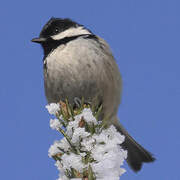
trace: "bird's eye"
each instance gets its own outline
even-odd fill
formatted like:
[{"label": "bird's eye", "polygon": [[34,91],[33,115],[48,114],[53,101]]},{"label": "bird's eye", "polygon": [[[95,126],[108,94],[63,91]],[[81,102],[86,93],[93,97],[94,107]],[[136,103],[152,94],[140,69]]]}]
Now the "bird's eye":
[{"label": "bird's eye", "polygon": [[59,28],[57,26],[54,31],[54,34],[58,34],[59,32]]}]

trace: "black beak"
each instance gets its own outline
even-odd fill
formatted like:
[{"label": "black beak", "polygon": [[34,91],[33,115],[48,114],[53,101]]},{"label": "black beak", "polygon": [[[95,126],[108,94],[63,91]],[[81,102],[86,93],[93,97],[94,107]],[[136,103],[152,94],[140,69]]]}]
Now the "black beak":
[{"label": "black beak", "polygon": [[34,38],[30,41],[37,43],[41,43],[40,44],[46,41],[48,39],[44,38]]}]

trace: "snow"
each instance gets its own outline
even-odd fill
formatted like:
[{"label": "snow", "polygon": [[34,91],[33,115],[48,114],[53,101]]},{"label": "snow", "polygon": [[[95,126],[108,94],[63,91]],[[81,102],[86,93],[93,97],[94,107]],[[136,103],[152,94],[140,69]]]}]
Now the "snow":
[{"label": "snow", "polygon": [[61,157],[62,161],[61,163],[63,164],[63,170],[67,170],[65,169],[71,170],[71,168],[73,168],[80,172],[83,172],[83,167],[84,169],[87,165],[86,166],[82,163],[82,159],[81,155],[77,155],[73,153],[69,153],[71,154],[65,154]]},{"label": "snow", "polygon": [[57,103],[53,103],[46,105],[47,111],[48,109],[49,114],[56,115],[56,114],[60,109],[60,105]]},{"label": "snow", "polygon": [[72,134],[72,139],[71,140],[73,144],[77,144],[78,145],[80,141],[80,137],[82,139],[88,138],[86,137],[90,136],[90,133],[86,132],[85,129],[86,128],[84,128],[79,127],[75,129],[73,135]]},{"label": "snow", "polygon": [[[60,160],[56,161],[56,164],[55,164],[60,172],[59,179],[57,180],[67,180],[68,178],[65,173],[68,169],[71,173],[72,168],[81,173],[90,166],[97,180],[119,180],[119,178],[125,171],[125,169],[121,167],[124,161],[127,157],[127,151],[123,150],[120,145],[125,141],[125,137],[119,133],[113,125],[112,125],[106,129],[101,130],[95,130],[95,133],[91,134],[84,126],[80,126],[80,121],[84,120],[87,124],[91,125],[93,124],[98,128],[97,124],[99,123],[93,115],[91,109],[85,107],[80,114],[75,116],[74,120],[70,119],[68,124],[64,131],[71,141],[71,146],[65,137],[58,141],[55,141],[53,145],[49,149],[49,156],[51,157],[61,153]],[[57,119],[50,119],[50,127],[57,130],[62,127],[61,122]],[[59,106],[54,104],[50,104],[47,108],[50,114],[56,114],[59,110]],[[87,155],[91,157],[92,161],[89,161],[85,164],[83,160]],[[71,178],[77,180],[82,178]],[[74,150],[78,150],[75,154]]]},{"label": "snow", "polygon": [[59,119],[50,119],[50,127],[53,129],[57,130],[62,127],[62,125]]},{"label": "snow", "polygon": [[66,139],[67,138],[63,138],[59,141],[55,141],[53,145],[50,146],[48,153],[49,157],[51,157],[55,155],[56,154],[60,153],[61,151],[60,152],[59,148],[64,150],[65,152],[69,151],[70,146]]},{"label": "snow", "polygon": [[90,108],[84,108],[81,114],[78,115],[74,118],[81,119],[83,117],[85,121],[89,124],[94,123],[96,126],[97,122],[97,121],[95,117],[94,117],[92,112]]}]

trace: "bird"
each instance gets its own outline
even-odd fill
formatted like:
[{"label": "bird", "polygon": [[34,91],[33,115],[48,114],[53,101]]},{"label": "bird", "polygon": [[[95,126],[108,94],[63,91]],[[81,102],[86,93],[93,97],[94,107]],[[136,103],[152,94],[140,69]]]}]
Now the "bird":
[{"label": "bird", "polygon": [[101,104],[103,108],[101,114],[101,118],[108,117],[108,124],[114,125],[119,132],[125,136],[125,140],[122,145],[123,149],[127,150],[128,154],[127,159],[126,158],[128,164],[133,171],[138,172],[142,167],[143,163],[153,162],[155,159],[152,154],[135,141],[129,134],[118,120],[117,114],[121,99],[122,89],[122,80],[118,65],[117,64],[109,46],[105,40],[95,34],[84,26],[68,18],[59,18],[51,17],[43,27],[40,33],[39,37],[30,40],[41,45],[44,53],[43,62],[44,81],[45,93],[48,103],[56,103],[67,98],[70,104],[73,106],[77,105],[79,99],[84,98],[84,102],[93,104],[97,106]]}]

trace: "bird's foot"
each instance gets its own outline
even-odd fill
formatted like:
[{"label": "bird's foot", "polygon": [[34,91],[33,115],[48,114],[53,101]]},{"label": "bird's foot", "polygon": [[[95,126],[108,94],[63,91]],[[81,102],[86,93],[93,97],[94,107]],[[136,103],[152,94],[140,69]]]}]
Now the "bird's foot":
[{"label": "bird's foot", "polygon": [[73,108],[76,109],[82,108],[81,107],[82,105],[89,106],[92,104],[89,102],[83,101],[85,100],[78,98],[80,97],[75,97],[74,100],[74,104]]},{"label": "bird's foot", "polygon": [[74,99],[74,104],[73,108],[76,109],[77,108],[78,110],[81,106],[82,100],[80,98],[76,97]]}]

